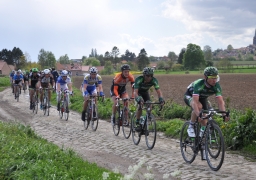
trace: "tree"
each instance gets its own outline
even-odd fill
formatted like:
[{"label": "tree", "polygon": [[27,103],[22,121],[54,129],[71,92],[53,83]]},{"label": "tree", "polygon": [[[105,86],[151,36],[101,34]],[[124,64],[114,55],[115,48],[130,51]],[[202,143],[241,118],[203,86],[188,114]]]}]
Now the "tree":
[{"label": "tree", "polygon": [[84,65],[98,66],[100,66],[100,61],[94,57],[90,57],[86,59],[84,63]]},{"label": "tree", "polygon": [[65,56],[60,56],[60,58],[58,60],[59,63],[62,64],[69,64],[70,62],[69,58],[67,54],[63,55]]},{"label": "tree", "polygon": [[178,56],[175,54],[175,52],[170,51],[168,54],[168,58],[172,61],[176,61]]},{"label": "tree", "polygon": [[113,66],[111,62],[112,61],[106,61],[105,63],[104,70],[101,71],[102,76],[103,74],[106,75],[113,74],[114,70],[113,71]]},{"label": "tree", "polygon": [[204,54],[204,58],[207,62],[208,61],[212,60],[212,51],[210,46],[206,45],[205,47],[204,45],[204,51],[203,49]]},{"label": "tree", "polygon": [[89,53],[89,57],[95,57],[94,49],[93,48],[90,55]]},{"label": "tree", "polygon": [[124,55],[121,56],[122,59],[128,61],[133,61],[136,57],[136,55],[135,54],[131,52],[127,49]]},{"label": "tree", "polygon": [[201,66],[205,66],[205,62],[203,52],[200,47],[200,46],[191,43],[187,45],[186,51],[183,58],[184,67],[191,70],[195,70],[196,68],[200,68]]},{"label": "tree", "polygon": [[150,64],[149,58],[147,57],[147,53],[144,48],[142,49],[141,50],[139,54],[137,60],[138,58],[138,64],[137,62],[138,65],[138,69],[140,70],[144,70],[142,69]]},{"label": "tree", "polygon": [[107,61],[111,61],[111,54],[107,51],[106,51],[104,56],[104,60]]},{"label": "tree", "polygon": [[181,50],[178,58],[178,62],[176,63],[181,64],[183,63],[183,56],[186,50],[187,49],[183,48]]},{"label": "tree", "polygon": [[53,53],[49,51],[44,51],[46,50],[42,49],[39,51],[38,60],[39,65],[40,63],[41,68],[45,69],[46,68],[55,67],[56,61],[55,57]]},{"label": "tree", "polygon": [[103,55],[102,54],[97,57],[100,62],[100,65],[103,66],[105,65],[105,61]]},{"label": "tree", "polygon": [[0,53],[0,59],[5,61],[6,63],[10,65],[14,65],[14,62],[12,56],[12,51],[5,49],[3,49]]},{"label": "tree", "polygon": [[234,50],[233,49],[232,45],[228,45],[227,48],[228,51]]},{"label": "tree", "polygon": [[118,58],[119,53],[119,49],[115,46],[114,46],[111,52],[112,62],[116,67],[116,65],[119,61],[120,63],[120,58]]}]

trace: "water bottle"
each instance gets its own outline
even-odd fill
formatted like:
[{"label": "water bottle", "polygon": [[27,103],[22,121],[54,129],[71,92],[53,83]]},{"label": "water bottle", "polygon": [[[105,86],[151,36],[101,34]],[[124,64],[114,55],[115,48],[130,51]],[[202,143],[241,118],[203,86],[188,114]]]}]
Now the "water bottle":
[{"label": "water bottle", "polygon": [[144,125],[145,120],[145,116],[141,116],[140,119],[141,126],[142,125]]}]

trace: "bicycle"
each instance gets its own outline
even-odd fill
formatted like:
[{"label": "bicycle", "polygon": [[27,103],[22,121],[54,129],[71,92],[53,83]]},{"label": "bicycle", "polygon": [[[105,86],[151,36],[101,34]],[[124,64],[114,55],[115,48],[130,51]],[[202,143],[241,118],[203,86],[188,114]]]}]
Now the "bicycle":
[{"label": "bicycle", "polygon": [[61,120],[63,116],[64,113],[64,118],[67,122],[69,115],[69,106],[68,106],[69,104],[68,99],[69,95],[69,91],[67,90],[61,90],[60,101],[60,106],[59,115]]},{"label": "bicycle", "polygon": [[[226,114],[226,116],[229,116],[229,111],[221,111],[217,109],[212,109],[208,110],[202,110],[200,113],[200,118],[204,120],[204,119],[208,119],[204,132],[200,134],[201,125],[197,119],[194,125],[195,137],[193,138],[188,136],[187,130],[190,123],[189,121],[185,122],[182,128],[180,138],[180,147],[182,156],[186,163],[192,163],[195,159],[199,151],[201,155],[201,159],[204,160],[206,159],[209,166],[213,171],[218,171],[221,167],[224,161],[225,149],[224,138],[220,128],[216,122],[213,118],[214,115]],[[203,118],[203,113],[206,113]]]},{"label": "bicycle", "polygon": [[27,89],[27,85],[25,81],[22,85],[23,86],[24,94]]},{"label": "bicycle", "polygon": [[91,123],[91,127],[93,131],[96,131],[98,126],[98,120],[99,122],[98,115],[98,111],[95,101],[95,99],[97,96],[90,95],[88,102],[89,100],[89,102],[87,106],[86,113],[87,114],[85,119],[84,124],[85,129],[87,129],[90,123]]},{"label": "bicycle", "polygon": [[15,95],[14,93],[15,98],[17,101],[18,103],[19,101],[20,88],[19,84],[13,84],[14,88]]},{"label": "bicycle", "polygon": [[[127,104],[130,99],[131,98],[126,98],[120,99],[122,98],[117,98],[117,103],[116,105],[117,109],[117,113],[115,113],[115,122],[113,126],[113,130],[115,135],[118,136],[120,131],[120,126],[122,126],[122,129],[124,137],[127,139],[130,137],[131,133],[130,125],[131,123],[131,117],[129,108],[126,106],[124,105]],[[120,101],[123,101],[123,103],[120,103]]]},{"label": "bicycle", "polygon": [[50,103],[49,100],[48,94],[48,90],[51,90],[53,88],[42,88],[43,92],[43,104],[42,102],[43,106],[43,111],[45,116],[47,112],[48,117],[49,115],[50,108],[49,103]]},{"label": "bicycle", "polygon": [[38,110],[38,97],[37,93],[38,89],[36,88],[29,88],[29,89],[34,91],[34,93],[32,99],[32,109],[33,113],[37,114]]},{"label": "bicycle", "polygon": [[141,117],[142,122],[140,122],[142,127],[140,132],[138,132],[135,130],[136,126],[136,121],[137,119],[136,114],[138,113],[135,113],[132,119],[131,128],[132,136],[134,144],[137,145],[139,144],[142,135],[145,135],[146,144],[148,148],[149,149],[153,149],[154,145],[155,145],[157,132],[156,127],[156,121],[154,116],[151,112],[151,111],[153,107],[152,105],[156,104],[161,105],[159,111],[159,113],[162,109],[163,105],[162,106],[160,102],[152,102],[148,101],[143,103],[145,105],[143,108],[141,104],[137,105],[139,106],[138,110],[143,109],[141,110],[146,110],[146,115]]}]

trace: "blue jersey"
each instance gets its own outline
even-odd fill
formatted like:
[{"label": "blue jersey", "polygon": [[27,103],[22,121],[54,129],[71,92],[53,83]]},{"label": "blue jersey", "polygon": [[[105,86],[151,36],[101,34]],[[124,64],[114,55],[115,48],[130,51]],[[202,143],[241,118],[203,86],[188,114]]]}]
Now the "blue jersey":
[{"label": "blue jersey", "polygon": [[64,79],[63,81],[62,76],[59,76],[57,80],[57,83],[61,83],[60,84],[62,87],[63,85],[71,83],[71,79],[68,75],[65,81]]},{"label": "blue jersey", "polygon": [[8,76],[12,78],[13,81],[13,78],[15,74],[16,73],[10,73],[10,76]]},{"label": "blue jersey", "polygon": [[20,74],[20,75],[15,74],[13,78],[13,80],[18,81],[22,81],[23,79],[23,75]]},{"label": "blue jersey", "polygon": [[96,84],[102,84],[102,80],[101,76],[97,74],[96,78],[94,79],[91,78],[90,74],[86,74],[88,75],[85,75],[84,80],[82,84],[87,84],[87,89],[88,91],[92,91],[92,90],[96,89]]}]

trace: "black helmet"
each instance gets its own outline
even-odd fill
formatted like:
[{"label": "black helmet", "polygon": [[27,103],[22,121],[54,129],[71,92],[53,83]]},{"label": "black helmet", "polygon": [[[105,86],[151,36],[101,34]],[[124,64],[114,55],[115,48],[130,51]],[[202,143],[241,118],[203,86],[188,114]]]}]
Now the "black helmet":
[{"label": "black helmet", "polygon": [[131,70],[129,65],[127,64],[125,64],[121,66],[121,71],[127,70]]},{"label": "black helmet", "polygon": [[154,69],[149,67],[145,67],[143,70],[143,74],[146,75],[153,75],[154,73]]},{"label": "black helmet", "polygon": [[218,75],[218,71],[217,68],[210,66],[212,67],[206,67],[204,71],[204,75],[207,76],[217,76]]}]

